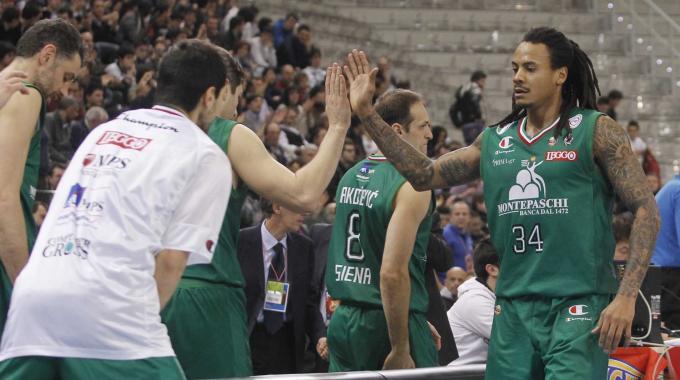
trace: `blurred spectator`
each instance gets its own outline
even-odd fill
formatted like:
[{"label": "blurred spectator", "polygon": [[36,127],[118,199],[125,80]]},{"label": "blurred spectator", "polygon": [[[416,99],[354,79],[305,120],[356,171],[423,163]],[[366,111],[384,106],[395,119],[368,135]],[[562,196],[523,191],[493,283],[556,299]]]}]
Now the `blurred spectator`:
[{"label": "blurred spectator", "polygon": [[474,267],[477,277],[465,281],[458,289],[459,297],[457,301],[448,312],[448,317],[460,357],[448,365],[454,366],[472,364],[481,364],[486,363],[488,351],[488,342],[490,338],[495,309],[495,288],[500,271],[499,266],[499,258],[490,240],[485,238],[476,247],[473,256]]},{"label": "blurred spectator", "polygon": [[288,161],[284,150],[279,144],[280,137],[281,133],[281,130],[277,123],[272,122],[267,125],[263,133],[264,137],[263,141],[265,146],[272,156],[279,162],[284,165],[286,165]]},{"label": "blurred spectator", "polygon": [[119,13],[110,9],[107,9],[107,2],[103,0],[94,0],[92,4],[91,14],[92,16],[92,22],[91,27],[94,38],[95,41],[99,42],[118,43],[117,38],[117,30],[119,17]]},{"label": "blurred spectator", "polygon": [[446,141],[448,134],[447,130],[442,126],[432,126],[432,132],[433,138],[428,141],[428,157],[435,158],[439,156],[440,149],[444,147],[445,148]]},{"label": "blurred spectator", "polygon": [[293,31],[299,19],[296,13],[288,13],[284,18],[279,20],[273,25],[274,41],[274,46],[277,50],[281,46],[282,46],[285,40],[293,34]]},{"label": "blurred spectator", "polygon": [[461,284],[467,279],[468,273],[464,269],[460,267],[454,266],[449,269],[446,273],[446,277],[444,281],[444,286],[440,291],[440,295],[444,303],[446,310],[449,310],[453,304],[457,301],[458,297],[458,289]]},{"label": "blurred spectator", "polygon": [[257,66],[262,69],[269,67],[273,68],[277,66],[277,62],[276,51],[273,45],[273,33],[272,29],[268,27],[269,28],[261,29],[259,35],[249,40],[251,47],[250,53],[252,59]]},{"label": "blurred spectator", "polygon": [[458,357],[454,339],[450,329],[446,312],[449,306],[445,305],[438,288],[437,272],[444,271],[451,267],[451,255],[448,246],[441,236],[442,230],[440,227],[440,216],[435,211],[432,216],[432,227],[427,249],[427,263],[425,269],[425,286],[427,290],[429,300],[429,304],[426,316],[429,323],[433,325],[440,335],[442,344],[439,353],[439,361],[440,365],[445,365]]},{"label": "blurred spectator", "polygon": [[379,71],[386,80],[393,86],[397,88],[402,88],[398,86],[399,81],[393,73],[392,70],[392,66],[389,58],[385,56],[381,56],[378,60],[377,64]]},{"label": "blurred spectator", "polygon": [[606,96],[601,96],[597,99],[596,106],[598,111],[605,114],[608,114],[610,108],[609,105],[609,98]]},{"label": "blurred spectator", "polygon": [[246,100],[246,110],[243,115],[244,115],[243,121],[246,126],[252,130],[256,132],[260,131],[263,127],[266,122],[269,113],[266,109],[263,113],[263,109],[265,106],[263,97],[259,95],[250,95]]},{"label": "blurred spectator", "polygon": [[454,125],[458,128],[462,128],[466,146],[469,145],[474,141],[484,128],[484,123],[481,105],[487,74],[479,70],[472,73],[469,83],[458,88],[455,94],[455,101],[449,109],[449,115]]},{"label": "blurred spectator", "polygon": [[622,261],[627,262],[630,250],[629,244],[629,240],[633,222],[633,215],[629,212],[618,214],[613,217],[612,225],[616,244],[615,250],[614,261]]},{"label": "blurred spectator", "polygon": [[41,201],[37,201],[34,203],[32,215],[35,222],[36,228],[39,232],[39,230],[42,224],[47,213],[47,205]]},{"label": "blurred spectator", "polygon": [[65,96],[58,102],[58,109],[53,112],[47,113],[45,119],[45,130],[48,136],[49,152],[49,158],[51,162],[68,163],[74,152],[71,142],[71,132],[72,128],[71,123],[78,119],[80,111],[79,103],[71,97]]},{"label": "blurred spectator", "polygon": [[15,47],[20,37],[22,32],[22,28],[20,16],[19,11],[13,7],[9,7],[4,10],[2,14],[0,28],[0,40],[5,41],[9,43]]},{"label": "blurred spectator", "polygon": [[660,211],[661,225],[652,259],[653,264],[662,267],[662,273],[661,318],[669,329],[680,329],[680,303],[678,299],[680,295],[680,175],[676,164],[674,177],[656,194],[656,200]]},{"label": "blurred spectator", "polygon": [[631,146],[641,164],[644,158],[644,154],[647,149],[647,145],[644,141],[640,136],[640,127],[638,122],[634,120],[630,120],[628,124],[627,129],[631,144]]},{"label": "blurred spectator", "polygon": [[653,193],[655,195],[657,194],[661,187],[660,181],[659,177],[655,174],[653,173],[649,173],[651,174],[646,174],[646,177],[649,188]]},{"label": "blurred spectator", "polygon": [[339,183],[342,178],[346,172],[350,169],[358,162],[357,157],[357,151],[354,142],[350,139],[346,137],[343,147],[339,162],[334,175],[329,184],[328,189],[330,194],[335,194]]},{"label": "blurred spectator", "polygon": [[281,46],[277,46],[277,58],[279,65],[290,64],[296,68],[304,68],[310,65],[311,61],[312,39],[312,35],[311,28],[307,25],[302,24],[298,27],[295,35],[288,36]]},{"label": "blurred spectator", "polygon": [[326,71],[321,68],[321,52],[318,48],[313,48],[310,53],[310,65],[303,69],[303,73],[305,73],[309,80],[309,86],[313,88],[319,85],[323,85],[324,83]]},{"label": "blurred spectator", "polygon": [[49,177],[48,178],[48,182],[49,190],[55,190],[57,187],[66,169],[66,165],[61,163],[54,163],[50,169]]},{"label": "blurred spectator", "polygon": [[25,3],[24,7],[21,13],[21,29],[22,33],[28,29],[38,21],[42,18],[42,10],[40,6],[36,1],[30,1]]},{"label": "blurred spectator", "polygon": [[473,241],[471,236],[467,230],[470,219],[470,207],[468,203],[460,199],[453,202],[451,209],[452,210],[449,224],[445,227],[443,235],[453,253],[453,265],[462,268],[466,268],[465,257],[472,253],[473,245]]},{"label": "blurred spectator", "polygon": [[242,18],[244,22],[242,33],[242,39],[247,40],[254,38],[259,32],[259,24],[255,22],[255,20],[259,12],[258,8],[253,5],[241,8],[238,13],[238,16]]},{"label": "blurred spectator", "polygon": [[245,41],[241,40],[235,43],[234,49],[233,56],[243,69],[249,72],[252,72],[256,66],[255,62],[252,60],[251,53],[251,47],[249,43]]},{"label": "blurred spectator", "polygon": [[243,18],[236,16],[230,20],[229,24],[229,28],[224,38],[220,40],[218,45],[228,50],[233,51],[235,48],[238,41],[240,41],[243,33],[243,29],[245,24]]},{"label": "blurred spectator", "polygon": [[13,60],[16,54],[16,48],[11,43],[4,41],[0,41],[0,71],[4,70]]},{"label": "blurred spectator", "polygon": [[622,92],[618,90],[614,89],[609,92],[607,96],[609,100],[609,108],[607,113],[612,119],[617,120],[617,114],[616,109],[620,103],[624,96]]},{"label": "blurred spectator", "polygon": [[101,107],[97,106],[93,106],[87,110],[87,111],[82,122],[74,123],[71,133],[71,144],[74,152],[77,148],[92,130],[98,126],[108,121],[108,113]]}]

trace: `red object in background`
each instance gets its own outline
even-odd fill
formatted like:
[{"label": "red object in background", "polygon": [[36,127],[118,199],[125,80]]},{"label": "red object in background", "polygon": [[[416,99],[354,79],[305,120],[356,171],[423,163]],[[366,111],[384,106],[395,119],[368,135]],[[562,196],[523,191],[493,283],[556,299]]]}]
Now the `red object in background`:
[{"label": "red object in background", "polygon": [[672,347],[668,352],[666,356],[669,359],[670,363],[669,365],[670,379],[680,379],[680,347]]},{"label": "red object in background", "polygon": [[645,347],[628,347],[624,348],[619,348],[610,355],[607,377],[608,380],[634,380],[638,379],[643,380],[654,380],[658,379],[659,374],[662,374],[667,365],[667,360],[651,348]]}]

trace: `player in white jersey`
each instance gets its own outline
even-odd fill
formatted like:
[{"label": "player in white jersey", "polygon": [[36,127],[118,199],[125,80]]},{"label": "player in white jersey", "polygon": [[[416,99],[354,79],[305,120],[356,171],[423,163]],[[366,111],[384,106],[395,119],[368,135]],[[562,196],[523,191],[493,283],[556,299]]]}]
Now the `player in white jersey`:
[{"label": "player in white jersey", "polygon": [[[92,131],[75,154],[58,187],[28,263],[16,282],[0,353],[0,379],[183,379],[184,375],[175,358],[165,326],[161,323],[159,312],[172,295],[186,264],[209,263],[230,193],[232,177],[228,158],[204,131],[226,101],[226,69],[214,46],[195,40],[187,40],[166,54],[160,65],[155,108],[127,112]],[[210,199],[210,207],[205,206],[205,199]]]}]

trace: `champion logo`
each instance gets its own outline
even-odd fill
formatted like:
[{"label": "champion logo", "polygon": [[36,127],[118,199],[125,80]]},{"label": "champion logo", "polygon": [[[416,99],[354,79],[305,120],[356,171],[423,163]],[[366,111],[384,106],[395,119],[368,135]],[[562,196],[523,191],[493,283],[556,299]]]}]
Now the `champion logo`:
[{"label": "champion logo", "polygon": [[102,136],[97,142],[97,145],[105,145],[109,144],[118,146],[124,149],[131,149],[141,151],[153,140],[148,138],[141,138],[115,131],[106,131]]},{"label": "champion logo", "polygon": [[575,316],[580,316],[587,315],[588,311],[584,310],[589,306],[585,305],[574,305],[570,307],[569,307],[568,311],[570,315]]},{"label": "champion logo", "polygon": [[571,129],[574,129],[578,127],[581,123],[583,118],[582,114],[577,114],[569,119],[569,125]]},{"label": "champion logo", "polygon": [[566,150],[562,151],[549,151],[545,153],[545,161],[576,161],[578,158],[578,152],[573,150]]},{"label": "champion logo", "polygon": [[499,143],[499,147],[503,149],[506,149],[512,146],[514,144],[511,142],[512,138],[511,136],[507,136],[503,138],[502,138]]}]

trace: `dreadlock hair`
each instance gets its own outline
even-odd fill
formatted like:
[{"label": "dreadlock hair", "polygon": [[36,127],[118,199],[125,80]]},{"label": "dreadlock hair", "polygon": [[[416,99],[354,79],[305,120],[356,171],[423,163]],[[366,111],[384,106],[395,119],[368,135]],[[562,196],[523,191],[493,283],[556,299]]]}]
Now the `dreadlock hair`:
[{"label": "dreadlock hair", "polygon": [[[600,93],[597,78],[591,61],[584,51],[573,41],[567,38],[562,32],[550,27],[538,27],[530,30],[524,35],[522,42],[546,45],[550,53],[551,68],[554,70],[564,67],[568,69],[567,79],[562,86],[562,96],[563,100],[560,110],[560,119],[554,131],[554,138],[560,137],[565,129],[570,133],[568,126],[568,113],[574,107],[596,109],[596,100]],[[503,126],[516,121],[527,115],[527,110],[523,107],[516,107],[513,99],[513,111],[499,122],[490,127]]]}]

